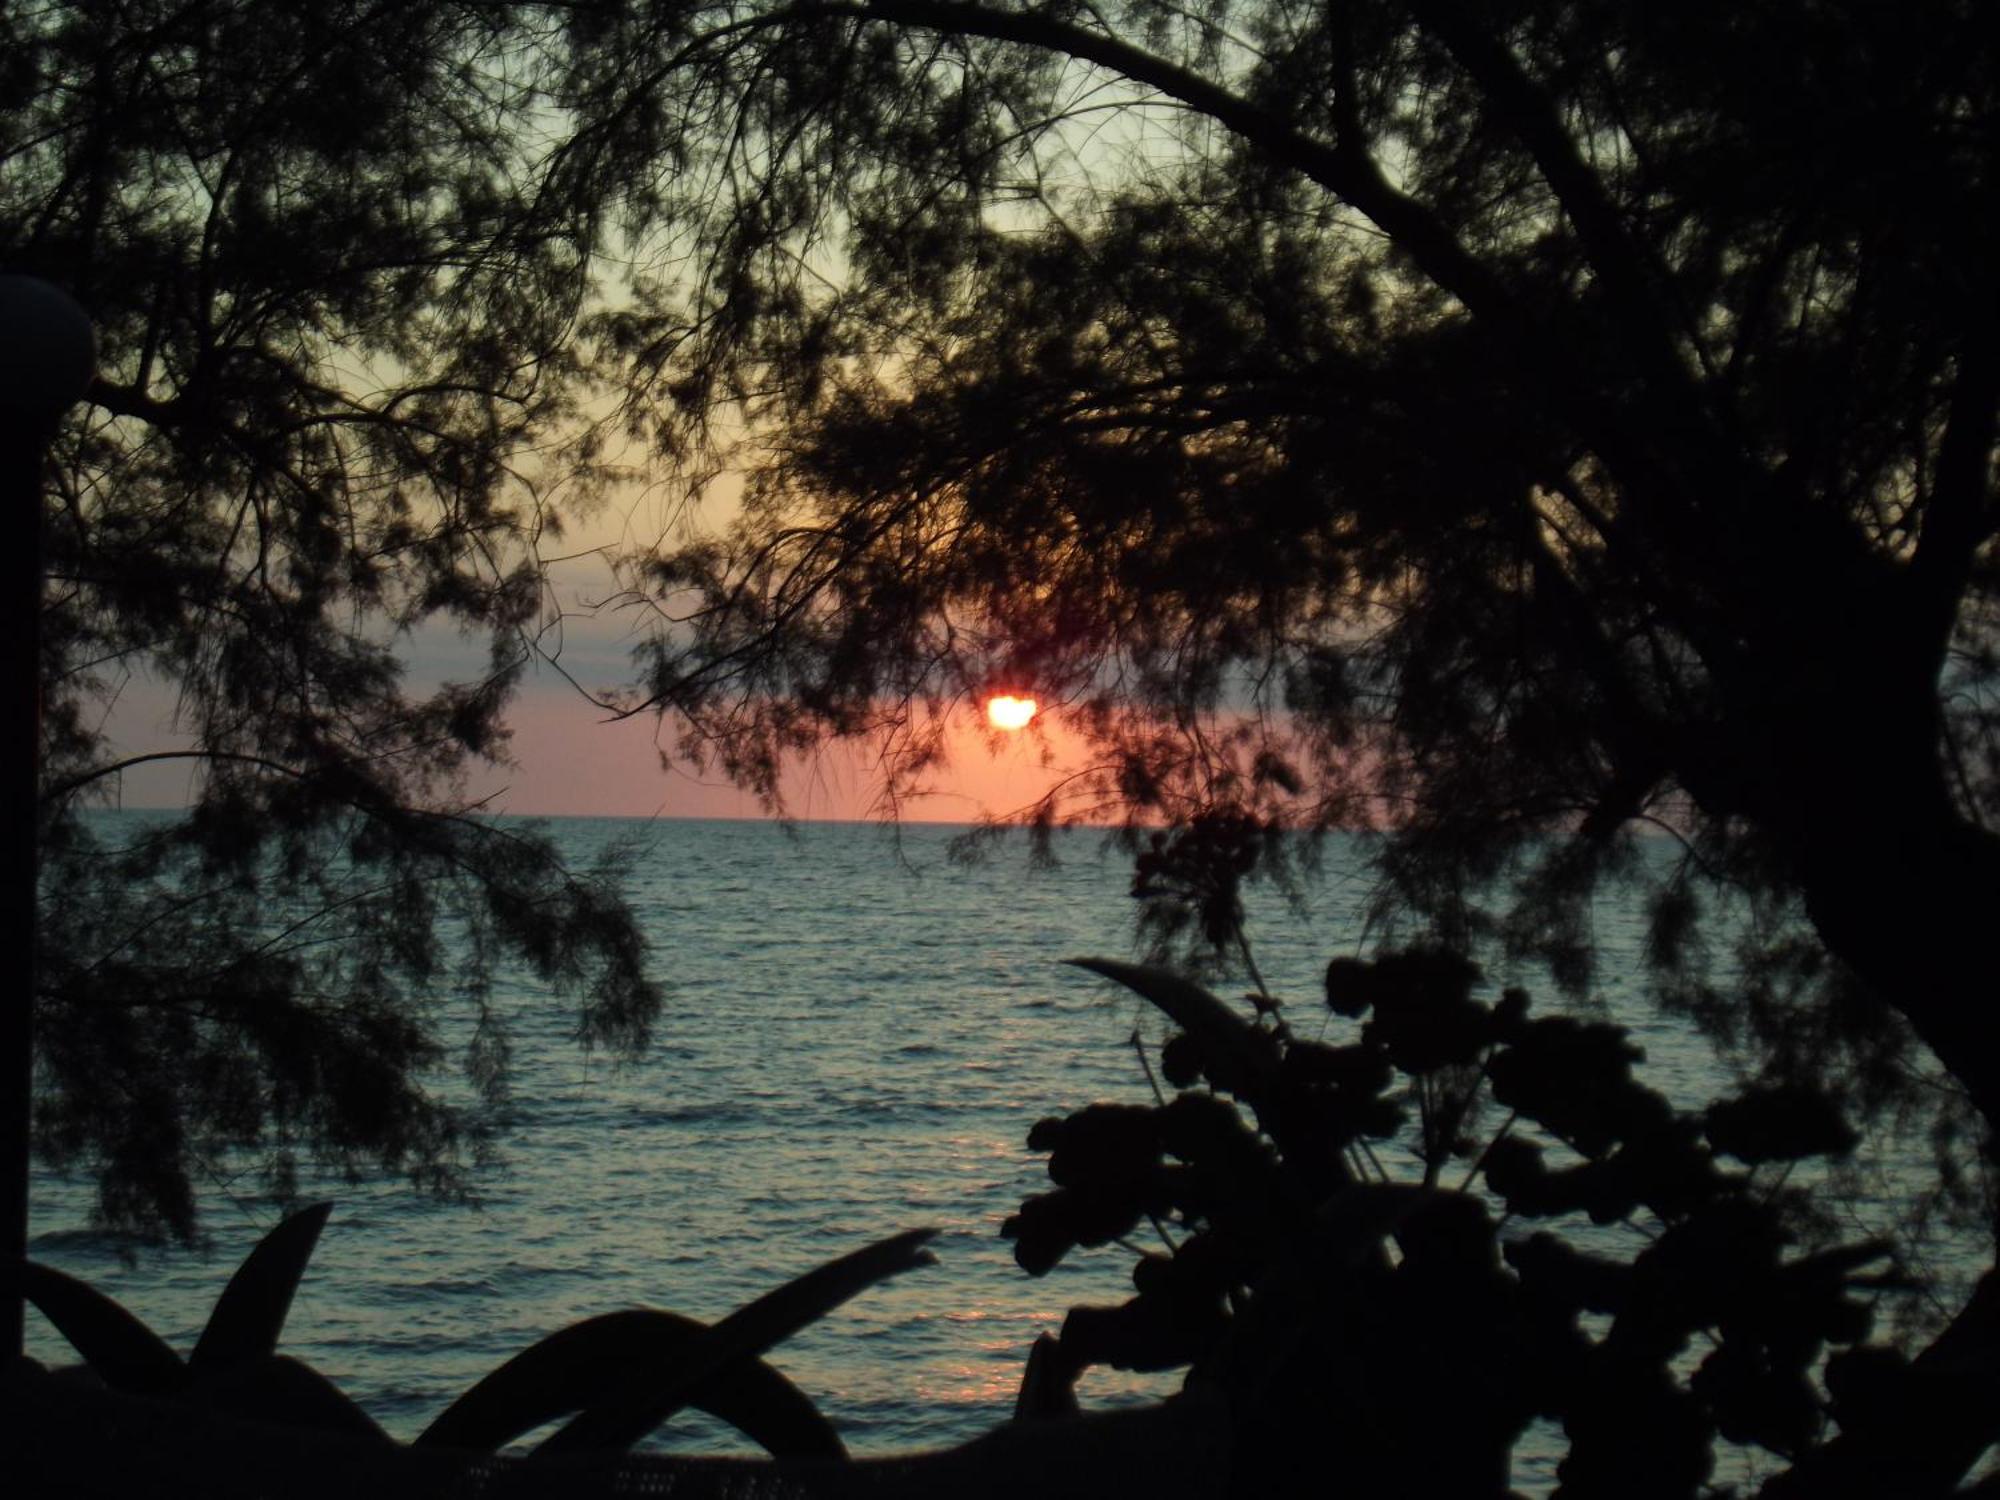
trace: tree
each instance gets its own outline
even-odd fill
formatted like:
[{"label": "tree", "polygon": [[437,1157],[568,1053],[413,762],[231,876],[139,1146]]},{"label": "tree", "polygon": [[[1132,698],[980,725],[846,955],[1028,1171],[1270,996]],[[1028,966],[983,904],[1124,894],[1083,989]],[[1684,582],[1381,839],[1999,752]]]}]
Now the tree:
[{"label": "tree", "polygon": [[[643,1045],[658,1004],[642,937],[607,874],[568,871],[544,837],[480,819],[460,788],[466,768],[505,756],[504,709],[545,612],[536,544],[591,494],[593,450],[572,330],[589,283],[589,208],[535,195],[533,113],[560,58],[560,23],[487,5],[142,3],[10,5],[0,26],[0,264],[67,286],[95,319],[100,376],[50,452],[43,613],[40,939],[34,1144],[47,1160],[95,1174],[100,1218],[117,1229],[195,1236],[201,1174],[258,1164],[283,1189],[302,1154],[347,1170],[380,1164],[438,1188],[460,1187],[505,1091],[506,1028],[491,992],[497,963],[516,960],[577,997],[577,1036],[624,1053]],[[170,684],[199,790],[189,816],[118,849],[104,847],[82,811],[124,768],[100,732],[108,705],[138,676]],[[472,682],[411,686],[398,652],[418,628],[484,636],[491,660]],[[440,1092],[428,1075],[450,1056],[464,1063],[470,1089]]]},{"label": "tree", "polygon": [[1573,987],[1589,979],[1588,897],[1608,878],[1643,879],[1632,831],[1664,824],[1686,853],[1649,892],[1663,993],[1748,1046],[1774,1079],[1829,1079],[1879,1102],[1932,1065],[1974,1121],[1973,1173],[1989,1173],[2000,1106],[1985,927],[2000,874],[1996,595],[1996,26],[1988,9],[1956,3],[1648,7],[1599,1],[1091,5],[812,0],[629,13],[638,52],[675,60],[598,117],[602,151],[676,150],[679,223],[705,253],[696,282],[659,275],[609,322],[680,440],[731,402],[763,441],[743,519],[727,535],[655,558],[633,580],[665,617],[632,702],[676,718],[688,748],[769,794],[780,759],[827,736],[889,729],[904,770],[920,773],[941,749],[929,710],[1023,681],[1095,734],[1103,759],[1071,793],[1192,827],[1375,824],[1388,906],[1412,932],[1544,958]]},{"label": "tree", "polygon": [[[439,611],[517,642],[531,619],[532,577],[491,558],[541,514],[531,453],[600,381],[622,396],[627,430],[696,482],[747,446],[755,469],[740,525],[637,565],[633,592],[662,615],[629,708],[673,716],[685,747],[770,795],[780,758],[832,735],[885,731],[908,774],[941,753],[936,708],[1003,680],[1064,704],[1104,751],[1075,794],[1174,822],[1221,850],[1280,848],[1271,828],[1373,821],[1389,910],[1452,947],[1502,946],[1588,980],[1587,898],[1606,878],[1646,878],[1630,836],[1647,819],[1675,829],[1688,850],[1650,895],[1667,993],[1753,1044],[1779,1077],[1843,1078],[1886,1096],[1926,1052],[1987,1133],[2000,1116],[2000,1060],[1983,1043],[1986,894],[2000,887],[2000,735],[1995,734],[1995,23],[1985,7],[1944,0],[1643,7],[1606,0],[1044,4],[929,0],[608,0],[563,8],[301,6],[285,28],[244,6],[52,6],[8,13],[4,187],[10,267],[74,271],[105,332],[108,376],[60,451],[50,631],[52,805],[94,775],[80,675],[99,661],[150,659],[186,688],[211,791],[179,849],[219,883],[324,870],[335,829],[354,868],[490,873],[488,833],[405,809],[493,742],[506,676],[404,707],[381,645],[343,611],[398,628]],[[63,1108],[83,1095],[52,1070],[51,1146],[97,1150],[111,1128]],[[377,949],[358,977],[427,978],[416,942]],[[50,825],[51,890],[89,894],[64,827]],[[211,1135],[235,1139],[242,1077],[215,1069]],[[54,962],[46,1005],[57,1035],[87,1008]],[[128,1016],[210,1025],[170,986]],[[629,1036],[645,1004],[635,980],[598,1019]],[[1993,1409],[1961,1397],[1933,1404],[1977,1435]],[[201,1005],[226,1021],[259,1013],[219,985]],[[1735,973],[1699,960],[1743,930]]]},{"label": "tree", "polygon": [[[1616,865],[1636,821],[1684,830],[1690,857],[1657,894],[1657,947],[1676,958],[1704,891],[1742,893],[1799,918],[1830,962],[1793,1004],[1774,975],[1752,1017],[1774,1044],[1875,1003],[1899,1014],[1989,1121],[2000,1107],[2000,1070],[1983,1037],[1981,912],[2000,872],[1993,707],[1995,316],[1990,277],[1995,32],[1984,13],[1956,5],[1699,6],[1662,21],[1624,4],[1023,7],[879,1],[719,10],[704,33],[672,7],[675,55],[702,59],[605,115],[606,139],[656,140],[666,120],[698,119],[716,145],[685,174],[715,206],[702,281],[651,286],[610,327],[676,397],[680,434],[727,397],[771,433],[743,520],[727,537],[656,559],[641,579],[666,614],[640,696],[754,786],[789,749],[877,724],[887,703],[947,703],[998,679],[1026,679],[1098,733],[1107,755],[1086,792],[1183,819],[1204,808],[1389,826],[1384,866],[1405,909],[1459,939],[1494,931],[1574,978],[1588,958],[1577,903]],[[1511,869],[1514,901],[1483,914],[1479,894]]]}]

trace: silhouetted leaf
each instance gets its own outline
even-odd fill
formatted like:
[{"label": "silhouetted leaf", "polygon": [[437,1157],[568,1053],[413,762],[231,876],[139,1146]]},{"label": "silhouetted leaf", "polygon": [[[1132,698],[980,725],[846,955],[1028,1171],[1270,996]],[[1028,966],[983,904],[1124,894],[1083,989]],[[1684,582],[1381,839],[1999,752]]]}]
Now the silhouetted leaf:
[{"label": "silhouetted leaf", "polygon": [[1721,1435],[1731,1442],[1759,1444],[1785,1454],[1798,1451],[1810,1443],[1823,1421],[1819,1402],[1803,1371],[1774,1361],[1767,1348],[1731,1338],[1712,1351],[1690,1377],[1689,1388],[1709,1405]]},{"label": "silhouetted leaf", "polygon": [[1634,1259],[1635,1276],[1628,1318],[1640,1313],[1662,1328],[1689,1330],[1756,1318],[1771,1312],[1773,1278],[1788,1236],[1780,1214],[1771,1204],[1734,1197],[1719,1198],[1666,1230]]},{"label": "silhouetted leaf", "polygon": [[1580,1252],[1553,1234],[1544,1231],[1504,1245],[1504,1258],[1519,1273],[1523,1286],[1538,1298],[1587,1311],[1615,1315],[1625,1306],[1632,1277],[1630,1265]]},{"label": "silhouetted leaf", "polygon": [[1828,1359],[1822,1377],[1832,1400],[1832,1416],[1845,1432],[1854,1433],[1894,1418],[1911,1397],[1910,1360],[1902,1351],[1878,1345],[1868,1345],[1841,1350]]},{"label": "silhouetted leaf", "polygon": [[31,1262],[23,1262],[19,1270],[21,1293],[51,1322],[92,1369],[113,1389],[139,1394],[163,1394],[181,1387],[188,1370],[174,1350],[142,1321],[110,1297],[68,1274]]},{"label": "silhouetted leaf", "polygon": [[1158,1164],[1161,1148],[1158,1113],[1149,1107],[1095,1103],[1057,1123],[1052,1130],[1042,1124],[1030,1135],[1030,1148],[1049,1152],[1048,1177],[1059,1186],[1077,1186],[1089,1183],[1123,1183],[1136,1181]]},{"label": "silhouetted leaf", "polygon": [[1417,950],[1376,959],[1368,989],[1374,1013],[1363,1032],[1364,1041],[1384,1048],[1397,1068],[1412,1075],[1423,1075],[1448,1066],[1472,1062],[1491,1038],[1491,1015],[1486,1007],[1470,999],[1470,988],[1479,978],[1479,969],[1461,956],[1443,950]]},{"label": "silhouetted leaf", "polygon": [[899,1234],[829,1263],[740,1308],[687,1342],[675,1368],[584,1411],[534,1450],[539,1455],[626,1448],[665,1421],[730,1365],[756,1356],[877,1282],[935,1261],[925,1246],[937,1231],[922,1229]]},{"label": "silhouetted leaf", "polygon": [[1080,1366],[1101,1365],[1132,1371],[1159,1371],[1190,1363],[1214,1345],[1228,1320],[1218,1300],[1196,1300],[1141,1294],[1115,1306],[1074,1306],[1066,1315],[1061,1336],[1062,1349]]},{"label": "silhouetted leaf", "polygon": [[1014,1409],[1014,1420],[1022,1422],[1069,1418],[1079,1414],[1073,1385],[1079,1370],[1067,1357],[1058,1339],[1046,1331],[1038,1334],[1030,1350]]},{"label": "silhouetted leaf", "polygon": [[[463,1394],[416,1439],[417,1445],[494,1449],[552,1419],[603,1402],[620,1392],[673,1374],[676,1362],[709,1326],[695,1319],[664,1310],[632,1309],[587,1319],[551,1334],[508,1360]],[[687,1402],[736,1428],[776,1458],[845,1458],[845,1450],[836,1432],[808,1398],[780,1373],[759,1359],[746,1359],[718,1371],[713,1381],[691,1393]]]},{"label": "silhouetted leaf", "polygon": [[256,1360],[274,1354],[293,1298],[333,1205],[320,1202],[294,1213],[269,1232],[247,1256],[221,1294],[189,1359],[189,1370],[199,1376],[241,1362]]},{"label": "silhouetted leaf", "polygon": [[1783,1087],[1750,1089],[1737,1097],[1712,1103],[1704,1115],[1707,1138],[1716,1150],[1751,1164],[1773,1161],[1794,1161],[1813,1156],[1845,1157],[1859,1141],[1837,1104],[1821,1089],[1800,1084]]},{"label": "silhouetted leaf", "polygon": [[1179,1089],[1192,1088],[1202,1077],[1202,1053],[1198,1044],[1184,1032],[1177,1032],[1165,1042],[1161,1049],[1161,1071],[1168,1083]]},{"label": "silhouetted leaf", "polygon": [[1377,986],[1373,967],[1368,961],[1348,956],[1338,956],[1328,962],[1325,973],[1324,988],[1326,1004],[1334,1013],[1351,1018],[1358,1018],[1366,1013],[1376,998]]},{"label": "silhouetted leaf", "polygon": [[1115,1186],[1100,1183],[1080,1188],[1062,1188],[1025,1199],[1019,1211],[1003,1222],[1001,1235],[1015,1242],[1015,1260],[1029,1275],[1045,1275],[1072,1247],[1102,1245],[1130,1234],[1147,1211],[1163,1212],[1170,1206],[1164,1182]]},{"label": "silhouetted leaf", "polygon": [[1723,1191],[1727,1181],[1700,1140],[1699,1126],[1691,1119],[1677,1117],[1631,1135],[1605,1164],[1622,1173],[1633,1194],[1662,1219],[1672,1221],[1692,1214]]},{"label": "silhouetted leaf", "polygon": [[1404,1274],[1417,1273],[1432,1277],[1457,1277],[1473,1285],[1500,1262],[1493,1225],[1482,1202],[1467,1194],[1443,1190],[1417,1205],[1397,1227],[1394,1235],[1402,1257],[1400,1268]]},{"label": "silhouetted leaf", "polygon": [[1369,1096],[1379,1094],[1394,1080],[1394,1067],[1386,1049],[1373,1045],[1333,1046],[1315,1042],[1294,1040],[1285,1049],[1282,1070],[1287,1082],[1303,1085],[1328,1085],[1348,1093]]},{"label": "silhouetted leaf", "polygon": [[1219,1301],[1230,1288],[1249,1284],[1261,1270],[1260,1246],[1229,1228],[1211,1228],[1189,1235],[1169,1254],[1149,1253],[1140,1257],[1133,1267],[1133,1287],[1142,1294]]},{"label": "silhouetted leaf", "polygon": [[1086,956],[1065,961],[1109,978],[1130,988],[1163,1012],[1201,1049],[1205,1071],[1216,1085],[1258,1104],[1273,1097],[1279,1056],[1269,1035],[1258,1030],[1207,989],[1168,969]]},{"label": "silhouetted leaf", "polygon": [[1713,1469],[1713,1424],[1706,1409],[1664,1370],[1649,1362],[1628,1362],[1600,1345],[1588,1362],[1586,1374],[1577,1383],[1564,1421],[1571,1448],[1558,1467],[1564,1495],[1644,1496],[1651,1500],[1694,1495]]},{"label": "silhouetted leaf", "polygon": [[1603,1155],[1618,1141],[1663,1122],[1672,1112],[1663,1099],[1631,1078],[1631,1063],[1644,1060],[1644,1051],[1630,1041],[1625,1028],[1601,1022],[1585,1022],[1566,1017],[1551,1017],[1520,1024],[1515,1041],[1503,1048],[1486,1064],[1496,1101],[1540,1123],[1588,1157]]},{"label": "silhouetted leaf", "polygon": [[386,1444],[393,1440],[356,1402],[315,1369],[290,1356],[275,1354],[230,1361],[190,1387],[193,1404],[252,1419],[376,1440]]}]

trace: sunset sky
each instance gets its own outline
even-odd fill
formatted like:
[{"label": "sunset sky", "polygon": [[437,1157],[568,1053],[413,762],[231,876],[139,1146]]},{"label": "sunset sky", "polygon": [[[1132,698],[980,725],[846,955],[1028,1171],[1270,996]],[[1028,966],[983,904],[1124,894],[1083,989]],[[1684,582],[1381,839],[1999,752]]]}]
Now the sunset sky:
[{"label": "sunset sky", "polygon": [[[664,731],[650,714],[617,722],[567,680],[602,692],[631,679],[632,617],[592,607],[610,593],[610,573],[600,559],[588,558],[556,566],[551,585],[565,615],[560,638],[549,643],[561,666],[533,670],[508,713],[514,766],[481,773],[471,785],[474,795],[492,795],[496,811],[549,816],[763,817],[757,801],[716,778],[699,780],[683,766],[667,772],[660,762]],[[1080,748],[1063,732],[1059,715],[1044,712],[1033,730],[993,736],[969,709],[956,735],[959,748],[948,771],[934,778],[934,794],[904,803],[897,813],[906,821],[969,822],[1024,807],[1081,755]],[[856,820],[881,816],[880,780],[864,747],[832,746],[787,777],[788,813],[803,819]],[[188,741],[173,728],[175,696],[157,683],[135,678],[119,695],[108,724],[123,756],[180,748]],[[404,653],[414,686],[471,678],[484,665],[484,643],[460,640],[448,632],[428,632],[410,641]],[[181,806],[189,800],[193,761],[164,759],[125,771],[118,799],[126,806]],[[1055,764],[1042,765],[1045,748]]]},{"label": "sunset sky", "polygon": [[[487,778],[493,790],[505,790],[496,806],[504,811],[556,815],[761,817],[756,800],[720,782],[696,780],[684,767],[664,772],[659,761],[660,726],[649,716],[613,723],[550,673],[528,683],[510,716],[517,769]],[[936,794],[902,805],[899,816],[910,821],[971,822],[985,813],[1005,814],[1033,800],[1056,773],[1039,766],[1040,746],[1025,732],[1007,737],[994,752],[968,715],[950,771],[936,779]],[[879,779],[864,748],[834,746],[788,777],[787,800],[793,816],[811,819],[860,819],[878,816]]]}]

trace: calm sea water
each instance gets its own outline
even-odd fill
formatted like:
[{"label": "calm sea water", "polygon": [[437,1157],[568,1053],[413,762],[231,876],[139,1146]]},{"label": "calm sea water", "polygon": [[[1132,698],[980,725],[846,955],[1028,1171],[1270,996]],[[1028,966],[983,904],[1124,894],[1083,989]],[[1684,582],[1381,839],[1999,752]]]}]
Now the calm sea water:
[{"label": "calm sea water", "polygon": [[[549,826],[577,864],[613,840],[636,838],[629,885],[670,991],[651,1054],[629,1068],[583,1057],[567,1040],[571,1016],[518,975],[507,997],[516,1017],[516,1109],[504,1143],[506,1166],[480,1179],[481,1207],[430,1202],[394,1182],[330,1188],[338,1205],[287,1325],[286,1348],[325,1372],[400,1436],[412,1436],[474,1380],[540,1336],[584,1316],[643,1303],[713,1318],[818,1263],[901,1229],[935,1225],[939,1264],[872,1290],[778,1349],[772,1359],[821,1404],[856,1452],[871,1453],[964,1441],[1007,1417],[1030,1342],[1075,1303],[1129,1296],[1129,1256],[1115,1248],[1074,1259],[1040,1281],[1018,1271],[998,1228],[1024,1197],[1048,1186],[1024,1139],[1034,1120],[1097,1100],[1148,1097],[1128,1037],[1160,1028],[1129,995],[1059,961],[1080,954],[1132,955],[1127,862],[1092,832],[1059,835],[1057,868],[1034,868],[1018,840],[969,869],[947,857],[955,829],[918,824],[893,837],[873,826],[559,820]],[[105,1288],[185,1349],[236,1260],[277,1217],[271,1204],[213,1193],[206,1204],[215,1254],[148,1253],[134,1266],[86,1226],[86,1188],[44,1175],[35,1180],[31,1254]],[[1351,852],[1335,845],[1299,912],[1272,896],[1255,904],[1251,932],[1273,991],[1311,1000],[1328,955],[1355,950],[1367,886]],[[1606,999],[1649,1051],[1648,1080],[1686,1106],[1708,1098],[1723,1081],[1707,1048],[1619,987],[1641,942],[1635,914],[1612,905],[1598,913]],[[674,1425],[672,1447],[747,1452],[733,1433],[694,1418]],[[1172,1387],[1095,1371],[1082,1388],[1087,1405]],[[1553,1437],[1521,1452],[1516,1483],[1539,1490],[1553,1478]],[[31,1348],[44,1358],[68,1358],[59,1337],[32,1317]]]}]

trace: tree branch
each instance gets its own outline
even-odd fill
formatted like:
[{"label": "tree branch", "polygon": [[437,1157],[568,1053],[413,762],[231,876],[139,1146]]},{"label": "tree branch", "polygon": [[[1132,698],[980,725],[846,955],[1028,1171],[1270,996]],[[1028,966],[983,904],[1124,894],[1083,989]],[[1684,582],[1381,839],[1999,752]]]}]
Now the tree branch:
[{"label": "tree branch", "polygon": [[962,0],[805,0],[786,13],[803,19],[815,16],[885,22],[1022,44],[1097,65],[1155,91],[1220,124],[1273,160],[1349,202],[1408,253],[1426,275],[1477,315],[1529,331],[1502,282],[1465,250],[1428,208],[1391,186],[1359,140],[1347,137],[1330,144],[1304,133],[1283,117],[1171,61],[1118,38],[1042,14],[1002,11]]},{"label": "tree branch", "polygon": [[1996,514],[1993,491],[1993,457],[2000,412],[2000,310],[1989,290],[1979,316],[1969,320],[1959,345],[1947,427],[1939,450],[1934,485],[1926,507],[1910,572],[1919,593],[1917,608],[1930,642],[1941,658],[1959,615],[1964,591],[1979,549],[1993,537],[2000,514]]},{"label": "tree branch", "polygon": [[1657,392],[1694,412],[1698,404],[1659,298],[1671,283],[1666,268],[1644,243],[1628,234],[1600,179],[1580,155],[1549,99],[1503,43],[1484,29],[1460,0],[1421,0],[1412,7],[1422,26],[1433,32],[1496,107],[1496,115],[1513,129],[1575,227],[1599,281]]},{"label": "tree branch", "polygon": [[49,802],[59,801],[95,782],[146,763],[175,760],[193,760],[239,764],[267,770],[290,779],[305,779],[309,772],[266,757],[211,749],[148,752],[90,768],[53,784],[43,790],[42,797]]}]

